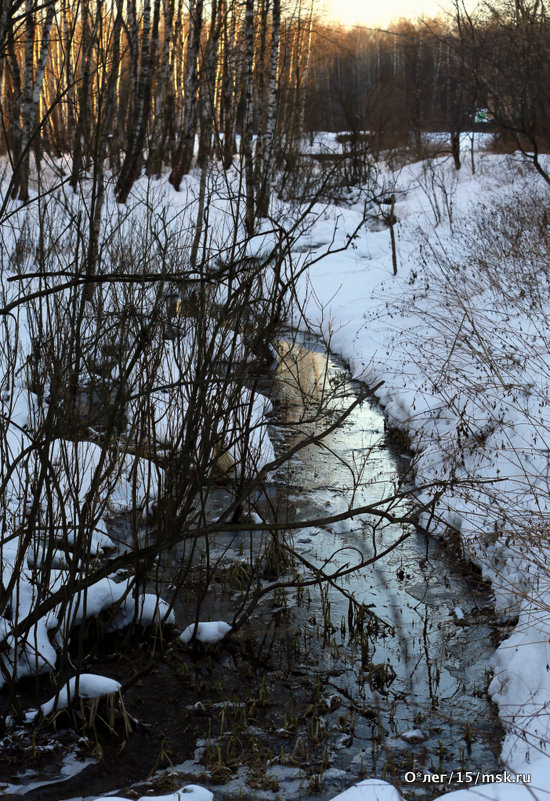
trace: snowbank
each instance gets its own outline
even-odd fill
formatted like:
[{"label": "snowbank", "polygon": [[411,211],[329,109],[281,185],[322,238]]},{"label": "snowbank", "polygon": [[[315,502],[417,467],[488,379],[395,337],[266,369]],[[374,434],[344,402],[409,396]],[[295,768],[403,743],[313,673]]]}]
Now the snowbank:
[{"label": "snowbank", "polygon": [[[179,790],[171,794],[162,796],[154,796],[148,795],[140,798],[138,801],[213,801],[214,797],[212,793],[206,789],[197,785],[186,785]],[[96,801],[129,801],[127,799],[114,796],[104,796],[96,798]]]},{"label": "snowbank", "polygon": [[401,797],[395,788],[382,780],[376,779],[367,779],[356,784],[342,793],[334,797],[331,801],[401,801]]}]

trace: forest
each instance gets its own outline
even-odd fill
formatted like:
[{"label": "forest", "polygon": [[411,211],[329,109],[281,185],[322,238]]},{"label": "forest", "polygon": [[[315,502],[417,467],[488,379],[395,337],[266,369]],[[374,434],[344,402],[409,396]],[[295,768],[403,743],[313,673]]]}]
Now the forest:
[{"label": "forest", "polygon": [[11,171],[11,195],[28,201],[30,163],[39,176],[42,164],[64,160],[58,170],[74,191],[84,175],[95,175],[98,216],[106,170],[115,183],[116,201],[124,204],[138,175],[158,176],[170,168],[170,183],[177,189],[189,170],[217,159],[228,170],[238,152],[254,189],[249,216],[264,217],[274,170],[292,169],[301,135],[315,131],[369,131],[369,151],[405,144],[425,131],[449,131],[452,137],[477,126],[494,131],[504,146],[544,153],[548,116],[546,92],[548,19],[544,5],[525,3],[484,4],[473,17],[458,1],[446,18],[413,22],[403,20],[387,30],[331,27],[316,17],[314,3],[249,2],[245,4],[163,1],[136,3],[34,3],[5,1],[0,22],[2,128],[1,147]]}]

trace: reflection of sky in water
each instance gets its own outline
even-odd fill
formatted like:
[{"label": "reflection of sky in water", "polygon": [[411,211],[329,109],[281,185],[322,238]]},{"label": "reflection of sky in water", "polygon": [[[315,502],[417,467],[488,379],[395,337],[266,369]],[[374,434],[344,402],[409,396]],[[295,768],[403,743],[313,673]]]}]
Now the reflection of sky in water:
[{"label": "reflection of sky in water", "polygon": [[[487,741],[499,727],[484,695],[486,684],[485,670],[492,651],[487,615],[488,597],[472,593],[461,576],[453,573],[447,557],[435,554],[435,546],[410,527],[407,539],[386,557],[338,581],[341,587],[375,612],[380,623],[378,633],[349,642],[348,599],[335,589],[329,589],[330,619],[336,629],[323,649],[323,610],[319,590],[312,586],[299,601],[297,590],[287,590],[286,613],[281,617],[273,612],[281,603],[265,597],[249,628],[272,626],[282,668],[293,663],[298,675],[319,676],[326,692],[340,692],[355,715],[354,748],[338,748],[338,738],[344,737],[337,721],[342,709],[325,714],[333,730],[334,766],[357,772],[353,760],[358,747],[365,748],[364,769],[377,772],[390,750],[396,760],[414,758],[428,768],[437,768],[444,752],[444,769],[460,768],[465,757],[469,765],[485,770],[498,767]],[[265,494],[256,500],[256,508],[265,520],[307,521],[333,516],[354,508],[378,502],[407,484],[397,468],[409,464],[409,456],[392,453],[385,441],[383,415],[366,401],[355,408],[343,424],[317,443],[304,448],[273,474]],[[357,397],[358,387],[346,381],[345,372],[326,360],[323,354],[281,344],[279,351],[284,356],[273,386],[275,417],[269,432],[277,453],[282,453],[303,438],[327,429]],[[324,565],[328,573],[384,550],[405,533],[403,527],[366,514],[331,524],[295,529],[290,535],[298,553],[315,566]],[[270,534],[220,531],[219,535],[196,545],[212,565],[254,561],[271,540]],[[203,616],[230,620],[236,599],[216,598],[214,606],[207,600]],[[209,518],[223,511],[231,495],[231,487],[217,489],[210,502]],[[398,735],[420,727],[427,738],[416,746],[401,740]],[[472,726],[472,754],[468,756],[464,736],[468,721]],[[452,611],[458,606],[464,611],[468,625],[458,626]],[[391,507],[394,514],[407,513],[407,502],[402,500]],[[301,655],[289,656],[296,638],[302,643]],[[384,742],[372,745],[381,723]],[[319,414],[319,398],[325,397],[325,413]],[[341,636],[341,620],[346,622],[346,634]],[[298,570],[304,576],[308,569],[302,565]],[[177,618],[183,619],[176,604]]]},{"label": "reflection of sky in water", "polygon": [[[389,665],[396,675],[384,700],[367,686],[367,701],[381,703],[384,726],[392,703],[399,705],[394,725],[398,733],[416,727],[415,717],[419,711],[427,717],[421,727],[427,729],[429,751],[444,734],[436,730],[454,720],[455,726],[447,746],[456,746],[452,759],[459,767],[462,734],[473,714],[476,724],[490,733],[495,723],[482,692],[486,687],[485,670],[491,652],[489,627],[480,622],[477,606],[487,607],[487,597],[472,594],[462,577],[454,575],[443,557],[434,555],[435,546],[411,528],[409,537],[389,555],[341,581],[343,587],[394,629],[380,628],[384,635],[369,639],[369,666]],[[342,427],[329,434],[320,445],[309,445],[277,473],[277,479],[289,487],[287,512],[291,520],[305,520],[325,517],[377,502],[395,492],[401,484],[396,458],[384,443],[384,419],[378,410],[365,402],[354,409]],[[402,526],[364,515],[329,525],[293,532],[295,547],[317,566],[326,565],[327,572],[383,550],[403,534]],[[309,398],[326,394],[330,397],[325,425],[355,399],[353,386],[342,387],[343,373],[332,364],[327,373],[325,357],[295,348],[284,350],[286,363],[280,372],[284,405],[282,438],[287,447],[301,435],[294,426],[307,415],[299,401],[302,392]],[[358,693],[356,678],[360,661],[357,642],[342,649],[342,660],[351,663],[336,684],[352,693]],[[330,617],[336,628],[347,616],[349,601],[335,590],[330,593]],[[312,591],[313,603],[305,613],[295,612],[307,630],[308,622],[322,618],[321,602]],[[477,756],[472,764],[495,764],[491,753],[480,737]],[[452,611],[459,606],[473,626],[458,627]],[[335,665],[331,653],[317,654],[319,669]],[[308,434],[321,429],[318,421],[301,425],[299,430]],[[406,501],[391,507],[393,514],[406,513]]]}]

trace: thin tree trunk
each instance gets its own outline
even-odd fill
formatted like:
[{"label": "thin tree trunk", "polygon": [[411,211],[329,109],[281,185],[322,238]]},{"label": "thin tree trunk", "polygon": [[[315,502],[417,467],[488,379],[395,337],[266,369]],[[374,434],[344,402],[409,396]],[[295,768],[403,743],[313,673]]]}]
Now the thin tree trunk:
[{"label": "thin tree trunk", "polygon": [[21,154],[21,124],[20,126],[22,93],[21,82],[21,73],[15,49],[15,43],[13,34],[13,30],[9,29],[7,36],[7,43],[9,72],[11,91],[7,94],[8,104],[8,119],[10,120],[8,142],[7,140],[8,153],[14,171],[20,160]]},{"label": "thin tree trunk", "polygon": [[171,77],[171,60],[170,56],[172,41],[175,10],[175,0],[164,0],[164,38],[160,63],[160,76],[157,100],[157,111],[155,120],[152,127],[148,173],[160,176],[162,171],[163,157],[167,150],[168,142],[173,138],[174,130],[175,95],[173,81]]},{"label": "thin tree trunk", "polygon": [[[105,77],[107,84],[104,103],[98,110],[96,126],[94,164],[90,210],[90,228],[86,272],[87,276],[95,275],[97,267],[99,241],[101,225],[101,219],[105,193],[105,165],[117,90],[118,82],[117,69],[107,72]],[[120,58],[120,33],[122,26],[123,0],[116,0],[116,14],[111,37],[112,44],[102,56],[107,59],[111,54],[113,63],[117,65]],[[87,300],[93,294],[93,285],[90,281],[86,286],[84,291]]]},{"label": "thin tree trunk", "polygon": [[222,160],[224,169],[229,169],[233,162],[233,157],[236,151],[235,133],[236,129],[235,75],[235,62],[236,50],[235,39],[236,27],[235,8],[228,9],[227,0],[223,0],[222,11],[222,17],[225,23],[223,30],[223,54],[221,100],[221,110],[222,128],[224,137],[223,144]]},{"label": "thin tree trunk", "polygon": [[197,217],[195,225],[195,231],[190,256],[190,264],[193,269],[195,269],[197,264],[197,258],[203,230],[206,192],[206,182],[207,168],[205,164],[201,172],[201,176],[199,190]]},{"label": "thin tree trunk", "polygon": [[[183,27],[183,0],[178,0],[174,30],[174,46],[172,56],[171,72],[173,76],[175,100],[178,101],[182,97],[184,88],[184,38],[189,38],[184,36]],[[183,116],[178,105],[174,110],[174,131],[182,127],[183,123]]]},{"label": "thin tree trunk", "polygon": [[90,19],[89,0],[82,0],[82,44],[80,48],[81,52],[82,65],[77,94],[77,117],[74,129],[73,146],[73,160],[70,184],[75,193],[84,167],[84,140],[87,139],[86,132],[89,127],[89,92],[91,59],[93,47],[93,39],[91,35],[89,17]]},{"label": "thin tree trunk", "polygon": [[275,163],[275,139],[278,104],[278,76],[280,29],[280,0],[273,0],[272,19],[272,31],[270,51],[268,114],[266,130],[262,150],[262,160],[257,205],[257,216],[261,218],[268,215]]},{"label": "thin tree trunk", "polygon": [[130,140],[115,190],[118,203],[125,203],[134,182],[139,176],[143,155],[143,150],[150,111],[150,105],[154,67],[158,45],[158,32],[160,9],[160,0],[155,0],[152,28],[151,29],[150,0],[145,0],[143,8],[143,17],[141,37],[141,61],[134,117],[130,126],[129,135]]},{"label": "thin tree trunk", "polygon": [[2,85],[4,73],[4,59],[6,48],[6,44],[8,28],[8,22],[11,20],[12,4],[11,0],[2,0],[0,8],[0,85]]},{"label": "thin tree trunk", "polygon": [[127,110],[128,103],[123,104],[121,93],[121,85],[123,74],[121,53],[123,22],[123,3],[116,0],[117,12],[121,19],[121,23],[118,27],[115,20],[113,32],[113,48],[118,54],[118,59],[112,58],[113,69],[113,105],[117,112],[117,125],[111,125],[112,115],[110,118],[110,129],[109,134],[110,140],[110,144],[108,156],[111,169],[116,172],[120,172],[121,163],[120,159],[121,143],[120,132],[128,115]]},{"label": "thin tree trunk", "polygon": [[260,4],[259,13],[260,21],[259,49],[255,58],[257,78],[255,82],[254,112],[255,124],[257,134],[255,152],[255,181],[258,192],[261,179],[261,174],[263,163],[263,151],[267,126],[268,107],[266,101],[266,59],[267,37],[268,19],[270,4],[270,0],[259,0]]},{"label": "thin tree trunk", "polygon": [[245,115],[244,129],[241,140],[241,161],[244,161],[246,192],[246,227],[249,235],[253,234],[255,221],[255,196],[253,150],[253,69],[254,47],[254,0],[246,0],[245,13]]},{"label": "thin tree trunk", "polygon": [[184,116],[183,125],[173,162],[172,169],[169,180],[176,190],[179,190],[183,176],[189,172],[192,163],[197,123],[198,64],[203,17],[203,0],[191,0],[189,15],[189,36],[185,67],[184,90]]},{"label": "thin tree trunk", "polygon": [[200,126],[198,160],[198,165],[204,167],[210,158],[212,150],[212,137],[216,130],[215,87],[216,73],[216,62],[218,50],[218,45],[221,28],[221,21],[218,14],[218,0],[212,0],[211,9],[211,18],[208,38],[199,78],[200,92],[199,97],[200,119]]},{"label": "thin tree trunk", "polygon": [[76,112],[75,97],[75,85],[73,77],[72,64],[72,46],[74,30],[74,23],[71,30],[69,22],[68,11],[68,5],[64,2],[62,15],[63,33],[64,61],[64,77],[66,89],[66,141],[67,151],[69,147],[70,134],[75,131],[75,116]]},{"label": "thin tree trunk", "polygon": [[[27,1],[27,13],[26,32],[27,38],[25,50],[25,76],[24,85],[22,138],[21,149],[21,163],[17,190],[19,199],[25,202],[28,201],[29,195],[28,187],[30,167],[30,150],[33,137],[37,137],[36,142],[39,147],[40,129],[34,131],[37,121],[37,115],[42,87],[49,45],[51,29],[55,12],[55,5],[53,1],[48,7],[42,31],[40,48],[33,81],[34,43],[35,24],[33,16],[32,0]],[[38,158],[35,166],[39,169]]]},{"label": "thin tree trunk", "polygon": [[21,130],[20,161],[15,166],[16,172],[16,182],[13,189],[13,195],[25,202],[28,200],[29,161],[28,143],[32,126],[32,119],[28,118],[32,103],[32,84],[34,61],[34,50],[35,24],[33,0],[26,0],[25,13],[25,40],[22,95],[21,112]]},{"label": "thin tree trunk", "polygon": [[395,197],[392,193],[391,200],[391,206],[389,220],[390,234],[392,261],[393,275],[396,276],[398,271],[397,256],[397,252],[395,236],[394,227],[396,220],[394,212],[395,206]]},{"label": "thin tree trunk", "polygon": [[305,61],[301,77],[297,87],[298,91],[297,103],[298,107],[297,122],[297,129],[296,133],[297,137],[301,137],[303,132],[304,124],[305,109],[307,86],[308,82],[311,50],[311,45],[313,22],[313,0],[310,0],[310,4],[307,21],[305,54],[304,55]]}]

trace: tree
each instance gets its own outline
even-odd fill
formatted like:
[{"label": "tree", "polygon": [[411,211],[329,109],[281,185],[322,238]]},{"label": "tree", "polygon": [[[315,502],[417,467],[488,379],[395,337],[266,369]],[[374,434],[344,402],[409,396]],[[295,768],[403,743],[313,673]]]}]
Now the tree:
[{"label": "tree", "polygon": [[503,3],[485,3],[477,14],[469,14],[463,4],[456,4],[456,16],[461,49],[468,57],[471,92],[481,106],[488,110],[492,128],[500,138],[506,139],[528,159],[546,183],[550,183],[550,177],[539,157],[548,148],[547,133],[550,110],[545,89],[549,72],[547,54],[549,31],[549,23],[546,7],[538,2]]},{"label": "tree", "polygon": [[131,37],[134,43],[134,58],[137,58],[138,40],[140,44],[140,58],[139,75],[134,100],[134,113],[130,120],[128,135],[128,144],[125,158],[120,171],[116,187],[117,198],[120,203],[126,202],[129,192],[139,173],[149,118],[153,79],[153,73],[158,47],[160,0],[154,0],[152,27],[151,26],[151,7],[150,0],[145,0],[143,6],[142,29],[138,37],[136,8],[132,5],[136,0],[131,0],[130,4],[132,8],[131,21],[132,19]]},{"label": "tree", "polygon": [[187,174],[190,170],[193,157],[195,135],[197,126],[197,97],[199,85],[198,64],[203,17],[203,0],[192,0],[189,10],[189,31],[184,74],[184,106],[183,123],[173,161],[172,169],[169,180],[176,190],[179,189],[183,175]]},{"label": "tree", "polygon": [[[258,180],[257,217],[268,217],[269,201],[271,195],[276,157],[276,141],[275,137],[278,111],[278,78],[281,13],[280,0],[273,0],[269,69],[268,80],[268,95],[262,135],[258,142],[257,164]],[[265,16],[267,17],[268,3],[265,3]]]}]

